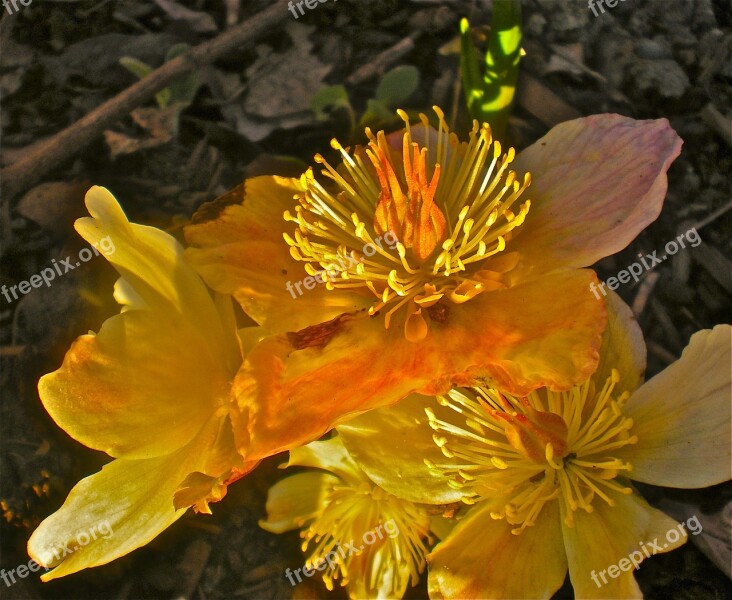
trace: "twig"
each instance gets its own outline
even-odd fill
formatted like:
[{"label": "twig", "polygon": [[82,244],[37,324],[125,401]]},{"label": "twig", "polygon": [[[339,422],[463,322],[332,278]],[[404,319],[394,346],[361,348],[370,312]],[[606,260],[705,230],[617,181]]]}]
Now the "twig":
[{"label": "twig", "polygon": [[710,102],[702,110],[700,114],[705,123],[725,141],[730,146],[732,146],[732,122],[716,109],[714,105]]},{"label": "twig", "polygon": [[107,128],[135,108],[152,97],[172,81],[183,74],[208,64],[235,49],[245,47],[264,34],[271,32],[273,27],[289,15],[286,0],[281,0],[237,26],[211,40],[201,44],[175,59],[165,64],[73,124],[55,135],[42,145],[32,150],[22,159],[0,171],[6,199],[13,197],[26,190],[51,170],[87,146]]},{"label": "twig", "polygon": [[721,216],[732,208],[732,202],[729,202],[718,209],[703,219],[693,224],[689,229],[694,228],[698,230],[703,228],[713,222]]},{"label": "twig", "polygon": [[349,85],[357,85],[384,71],[386,67],[411,51],[415,46],[415,42],[420,35],[420,32],[414,32],[394,45],[377,55],[367,64],[358,69],[347,78],[346,83]]},{"label": "twig", "polygon": [[632,311],[636,318],[639,318],[645,307],[657,282],[660,277],[660,273],[649,273],[641,282],[636,295],[632,303]]}]

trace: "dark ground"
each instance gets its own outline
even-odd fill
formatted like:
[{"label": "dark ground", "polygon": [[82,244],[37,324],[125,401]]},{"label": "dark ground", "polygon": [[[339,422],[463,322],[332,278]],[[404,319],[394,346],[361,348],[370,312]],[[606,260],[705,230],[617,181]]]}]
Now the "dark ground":
[{"label": "dark ground", "polygon": [[[417,33],[415,48],[380,67],[414,65],[420,72],[419,88],[404,105],[426,111],[435,102],[454,114],[459,61],[453,50],[459,17],[468,15],[475,26],[489,23],[489,3],[474,1],[343,1],[321,5],[299,20],[289,16],[253,49],[233,54],[201,71],[196,99],[181,113],[177,135],[164,143],[164,132],[143,130],[127,117],[116,124],[108,140],[147,147],[112,158],[107,140],[99,138],[21,198],[3,197],[0,206],[0,284],[13,285],[82,247],[70,224],[83,213],[82,194],[91,182],[110,187],[134,220],[163,227],[175,233],[195,208],[251,175],[283,167],[273,156],[292,156],[308,163],[315,152],[327,153],[331,136],[358,141],[343,110],[318,123],[308,108],[312,95],[325,85],[344,83],[359,117],[380,80],[357,72],[382,51]],[[583,0],[524,0],[526,58],[511,133],[516,146],[525,147],[561,120],[594,113],[615,112],[638,118],[668,118],[685,141],[681,157],[671,166],[669,192],[662,215],[627,250],[598,264],[601,280],[695,226],[704,243],[678,254],[619,292],[637,313],[648,342],[650,375],[676,359],[694,331],[730,321],[730,191],[732,92],[732,7],[724,0],[627,0],[595,18]],[[3,165],[22,157],[25,148],[68,125],[136,81],[117,61],[129,55],[157,67],[168,48],[177,42],[198,43],[268,6],[266,0],[187,0],[178,4],[203,13],[176,20],[173,2],[94,0],[37,0],[0,20]],[[8,570],[28,561],[24,544],[38,522],[58,507],[77,480],[97,470],[107,459],[73,442],[55,426],[40,405],[35,386],[39,376],[57,368],[71,341],[115,312],[110,292],[115,275],[102,259],[98,259],[10,305],[0,297],[0,358],[3,520],[1,566]],[[111,564],[43,585],[26,578],[8,590],[0,583],[0,596],[11,598],[195,598],[199,599],[325,597],[325,590],[309,582],[291,589],[283,569],[303,564],[296,533],[274,537],[258,528],[267,489],[279,476],[276,456],[233,487],[211,517],[188,515],[148,546]],[[730,538],[730,484],[693,492],[643,488],[645,495],[679,519],[705,514],[704,533],[678,551],[645,561],[636,577],[648,598],[732,598],[730,580],[695,546]],[[409,597],[426,597],[424,584]],[[568,583],[558,597],[572,597]]]}]

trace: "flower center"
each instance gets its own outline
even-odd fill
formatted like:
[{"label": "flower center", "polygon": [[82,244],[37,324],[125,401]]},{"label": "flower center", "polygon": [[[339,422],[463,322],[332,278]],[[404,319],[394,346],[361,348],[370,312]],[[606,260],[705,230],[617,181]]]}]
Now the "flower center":
[{"label": "flower center", "polygon": [[631,465],[611,456],[613,451],[638,440],[629,433],[633,420],[623,416],[622,407],[630,395],[626,392],[614,399],[613,391],[619,381],[619,374],[615,369],[600,391],[596,390],[592,379],[563,393],[544,389],[535,391],[523,398],[515,398],[490,388],[460,388],[437,398],[440,404],[452,409],[464,418],[464,425],[439,419],[431,408],[426,409],[430,424],[435,431],[434,440],[451,463],[441,465],[426,460],[427,466],[450,477],[450,485],[465,492],[463,500],[467,505],[485,500],[494,503],[493,517],[517,526],[512,532],[519,535],[525,527],[533,525],[545,504],[558,499],[566,525],[574,526],[574,512],[579,509],[592,513],[595,496],[612,506],[611,492],[629,494],[633,490],[622,482],[623,475],[632,469]]},{"label": "flower center", "polygon": [[[383,582],[388,581],[391,587],[387,597],[401,597],[410,584],[415,586],[424,568],[427,551],[424,540],[429,536],[430,517],[425,509],[407,501],[401,500],[378,487],[363,483],[357,488],[343,484],[336,484],[329,490],[324,509],[300,535],[304,538],[302,549],[306,551],[311,541],[315,546],[305,564],[311,569],[328,562],[329,567],[323,571],[323,580],[329,590],[335,589],[333,582],[339,579],[341,587],[347,585],[352,571],[356,577],[366,577],[368,589],[372,589],[376,598]],[[357,570],[352,568],[354,561],[359,564]]]},{"label": "flower center", "polygon": [[328,289],[362,290],[375,298],[369,312],[372,316],[383,310],[386,329],[397,312],[403,312],[405,337],[415,342],[427,336],[428,326],[422,308],[431,320],[445,320],[446,308],[434,309],[441,302],[464,303],[480,293],[507,287],[503,277],[518,263],[518,254],[504,252],[513,230],[522,224],[531,204],[529,200],[512,209],[532,180],[527,172],[520,184],[516,172],[508,169],[516,154],[513,147],[503,154],[499,141],[493,141],[489,125],[474,121],[468,142],[461,142],[449,129],[439,108],[434,108],[440,124],[433,144],[427,117],[420,114],[423,126],[412,134],[406,113],[398,111],[406,126],[399,148],[380,131],[375,137],[368,128],[369,145],[350,152],[333,139],[331,146],[342,154],[342,166],[337,171],[319,154],[314,159],[325,167],[321,174],[331,182],[321,185],[310,168],[300,179],[305,191],[296,196],[299,203],[294,214],[286,210],[284,219],[298,224],[292,236],[284,234],[294,259],[305,262],[305,269],[311,276],[321,272]]}]

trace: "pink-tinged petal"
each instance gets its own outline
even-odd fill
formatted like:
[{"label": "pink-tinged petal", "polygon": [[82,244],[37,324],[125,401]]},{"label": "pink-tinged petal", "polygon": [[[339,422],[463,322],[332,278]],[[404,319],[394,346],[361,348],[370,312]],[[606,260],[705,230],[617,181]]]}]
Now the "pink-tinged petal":
[{"label": "pink-tinged petal", "polygon": [[588,599],[629,598],[643,598],[633,574],[635,567],[632,561],[639,565],[648,555],[670,551],[686,542],[687,535],[674,520],[652,507],[638,494],[623,495],[612,492],[611,497],[615,505],[611,506],[596,496],[592,504],[593,512],[589,513],[579,510],[574,513],[574,528],[562,523],[564,542],[568,559],[570,575],[576,598]]},{"label": "pink-tinged petal", "polygon": [[284,178],[263,176],[250,179],[215,201],[202,207],[184,232],[190,247],[185,250],[185,257],[210,287],[220,292],[233,295],[248,315],[271,333],[296,330],[331,319],[345,312],[359,310],[370,305],[369,298],[342,290],[327,290],[325,285],[307,274],[302,263],[292,258],[283,233],[293,234],[296,225],[282,218],[285,211],[294,213],[296,202],[293,198],[298,189],[296,181]]},{"label": "pink-tinged petal", "polygon": [[704,330],[693,335],[681,358],[638,389],[627,402],[623,412],[635,422],[630,433],[638,437],[638,443],[618,450],[618,458],[629,461],[634,467],[630,475],[635,480],[656,485],[681,488],[695,488],[706,487],[730,479],[732,472],[732,432],[730,414],[732,399],[731,355],[732,329],[729,325],[718,325],[712,330]]},{"label": "pink-tinged petal", "polygon": [[526,528],[520,535],[511,534],[513,527],[504,520],[493,520],[490,514],[492,507],[485,502],[476,506],[434,550],[428,557],[430,598],[459,600],[485,598],[506,599],[531,598],[550,598],[563,584],[567,570],[567,561],[563,546],[557,503],[553,502],[544,507],[534,526]]},{"label": "pink-tinged petal", "polygon": [[[590,270],[563,271],[499,292],[481,294],[432,322],[427,337],[418,343],[407,341],[398,323],[386,330],[382,319],[350,314],[298,332],[266,338],[250,353],[235,380],[232,416],[240,450],[251,461],[313,441],[337,424],[366,411],[391,404],[414,392],[430,395],[444,393],[454,386],[488,382],[510,393],[522,395],[540,387],[565,390],[586,380],[596,368],[601,334],[605,324],[605,305],[587,293],[588,284],[596,279]],[[563,302],[551,301],[560,293]]]},{"label": "pink-tinged petal", "polygon": [[551,130],[547,135],[519,154],[513,167],[520,175],[529,170],[533,181],[527,193],[533,203],[524,224],[517,230],[517,236],[509,242],[509,250],[522,253],[522,261],[513,274],[514,278],[530,277],[554,268],[587,266],[626,247],[660,213],[667,188],[667,169],[680,152],[682,141],[665,119],[640,121],[613,114],[601,114],[562,123]]}]

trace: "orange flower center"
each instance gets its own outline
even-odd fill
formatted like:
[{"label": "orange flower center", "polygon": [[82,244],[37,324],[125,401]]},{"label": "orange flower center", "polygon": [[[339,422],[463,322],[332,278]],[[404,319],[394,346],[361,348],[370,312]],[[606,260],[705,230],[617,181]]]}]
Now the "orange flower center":
[{"label": "orange flower center", "polygon": [[444,465],[427,461],[428,467],[450,477],[450,486],[464,491],[463,502],[470,504],[486,500],[495,506],[492,516],[518,526],[511,531],[516,535],[535,522],[545,504],[557,499],[566,525],[574,526],[574,513],[578,508],[590,513],[596,496],[613,506],[612,493],[630,494],[632,490],[621,478],[632,469],[631,465],[611,456],[614,450],[637,442],[637,437],[629,435],[634,421],[623,416],[622,407],[630,395],[626,392],[613,399],[613,391],[619,381],[619,373],[614,371],[597,393],[592,379],[565,392],[555,392],[545,389],[533,392],[524,398],[515,398],[490,388],[474,388],[453,390],[446,396],[437,397],[440,404],[451,408],[464,419],[464,426],[437,418],[431,407],[426,409],[431,426],[437,433],[432,437],[447,458],[458,459]]},{"label": "orange flower center", "polygon": [[330,144],[342,154],[342,168],[335,169],[321,156],[316,154],[315,161],[324,165],[323,176],[331,181],[326,187],[318,181],[310,168],[300,179],[304,192],[296,196],[299,203],[294,214],[285,211],[284,218],[297,224],[293,235],[284,234],[293,258],[304,262],[309,275],[321,274],[328,289],[346,289],[374,297],[370,315],[383,312],[386,329],[398,313],[408,340],[421,341],[429,332],[428,320],[444,321],[448,315],[448,305],[466,302],[483,292],[506,288],[506,274],[518,264],[518,254],[504,252],[514,229],[522,224],[531,204],[526,199],[514,213],[514,206],[532,180],[527,172],[520,183],[516,172],[508,169],[516,154],[512,147],[503,154],[500,143],[492,139],[489,125],[474,123],[468,142],[461,142],[449,130],[441,110],[435,107],[439,122],[438,131],[430,130],[426,115],[420,115],[423,126],[413,134],[406,113],[398,111],[406,126],[398,148],[381,131],[375,136],[367,129],[370,144],[350,152],[334,140]]}]

